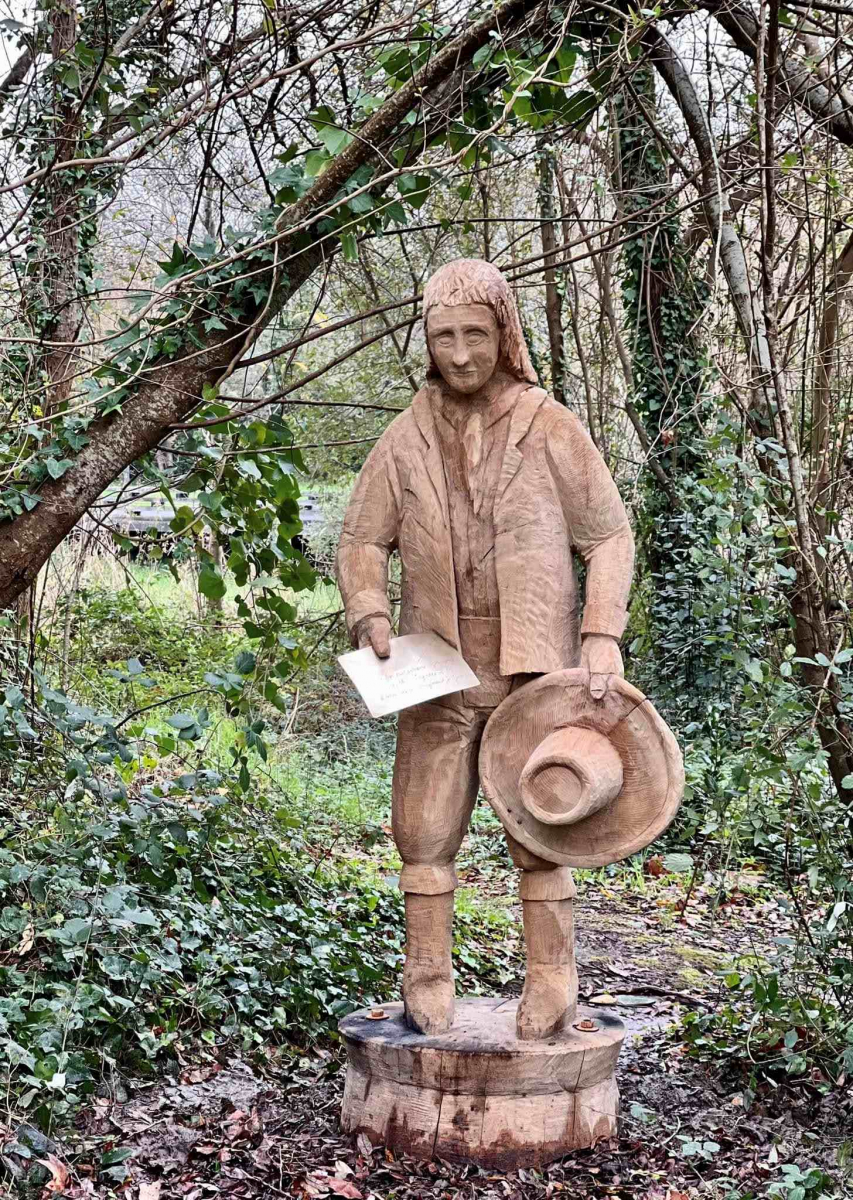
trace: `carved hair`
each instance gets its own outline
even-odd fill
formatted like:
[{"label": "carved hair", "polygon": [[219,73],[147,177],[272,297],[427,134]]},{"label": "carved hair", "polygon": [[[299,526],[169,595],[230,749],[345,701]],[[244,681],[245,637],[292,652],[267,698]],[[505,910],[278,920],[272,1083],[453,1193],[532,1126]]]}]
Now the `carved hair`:
[{"label": "carved hair", "polygon": [[[480,304],[488,306],[494,314],[500,332],[501,366],[517,380],[534,384],[538,382],[525,342],[515,299],[507,282],[499,270],[489,262],[476,259],[457,259],[441,267],[429,280],[424,290],[423,303],[424,330],[426,335],[430,310],[439,305],[451,306],[469,304]],[[440,375],[431,353],[427,336],[427,378],[437,379]]]}]

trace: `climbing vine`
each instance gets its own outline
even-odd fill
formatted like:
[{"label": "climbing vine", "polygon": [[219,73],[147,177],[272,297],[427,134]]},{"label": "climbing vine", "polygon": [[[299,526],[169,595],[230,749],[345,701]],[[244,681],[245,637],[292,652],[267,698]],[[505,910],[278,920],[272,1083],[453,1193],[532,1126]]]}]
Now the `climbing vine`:
[{"label": "climbing vine", "polygon": [[724,564],[717,552],[719,511],[706,482],[717,454],[737,430],[729,428],[724,404],[703,341],[709,299],[708,290],[690,258],[672,198],[666,155],[649,129],[649,117],[656,112],[654,73],[647,67],[633,72],[628,90],[621,92],[614,105],[618,134],[622,208],[628,218],[634,217],[636,235],[624,247],[621,266],[622,300],[630,342],[634,389],[632,400],[642,422],[658,472],[647,469],[643,475],[643,501],[638,531],[648,574],[642,600],[648,617],[645,635],[652,641],[662,680],[684,719],[685,696],[693,697],[693,716],[707,715],[708,697],[718,696],[725,669],[722,651],[732,614],[720,605],[721,586],[725,590]]}]

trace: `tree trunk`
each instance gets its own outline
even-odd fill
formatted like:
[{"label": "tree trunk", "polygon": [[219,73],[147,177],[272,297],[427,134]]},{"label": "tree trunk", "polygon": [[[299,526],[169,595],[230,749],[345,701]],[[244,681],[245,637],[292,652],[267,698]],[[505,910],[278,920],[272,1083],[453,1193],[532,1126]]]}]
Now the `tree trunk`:
[{"label": "tree trunk", "polygon": [[[45,178],[44,191],[47,214],[44,226],[45,258],[43,269],[42,298],[48,310],[47,339],[54,344],[47,349],[44,364],[49,389],[45,413],[55,412],[71,393],[76,342],[81,320],[81,308],[79,292],[79,226],[80,210],[78,186],[74,175],[68,171],[55,171]],[[53,63],[53,117],[56,131],[53,149],[53,162],[61,162],[76,158],[81,128],[80,104],[75,95],[62,81],[63,60],[72,60],[77,40],[76,0],[55,0],[51,15],[51,52]]]},{"label": "tree trunk", "polygon": [[[783,375],[776,365],[772,323],[769,329],[756,294],[762,291],[751,287],[746,261],[736,228],[726,220],[726,203],[719,180],[717,149],[693,83],[674,49],[657,29],[651,27],[643,37],[652,59],[681,109],[699,157],[706,215],[719,252],[753,367],[757,414],[750,414],[754,433],[761,438],[775,430],[774,409],[778,415],[778,432],[786,455],[787,477],[781,478],[776,464],[758,449],[755,454],[765,474],[775,483],[776,510],[796,528],[796,545],[789,551],[785,563],[797,573],[788,595],[798,656],[813,660],[800,666],[816,707],[815,723],[836,791],[844,803],[850,798],[843,782],[853,771],[853,728],[845,715],[837,676],[814,661],[819,653],[831,662],[836,652],[827,619],[827,597],[822,586],[795,423]],[[772,111],[763,123],[764,153],[770,156],[764,170],[765,188],[774,188]],[[774,199],[772,191],[765,195],[765,221],[773,219]],[[786,79],[784,66],[774,62],[773,77],[780,86]],[[772,281],[765,280],[765,306],[772,305]],[[755,59],[762,60],[756,47]]]},{"label": "tree trunk", "polygon": [[550,349],[552,394],[558,403],[566,406],[564,334],[562,316],[562,297],[559,289],[555,262],[557,241],[554,187],[554,150],[545,139],[540,139],[537,157],[538,162],[539,182],[540,233],[543,255],[547,323]]}]

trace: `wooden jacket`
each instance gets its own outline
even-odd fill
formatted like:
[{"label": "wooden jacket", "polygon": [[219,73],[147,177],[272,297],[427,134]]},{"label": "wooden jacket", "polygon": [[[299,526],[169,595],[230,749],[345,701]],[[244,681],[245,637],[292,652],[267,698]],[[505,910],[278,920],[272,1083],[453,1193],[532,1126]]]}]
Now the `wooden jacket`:
[{"label": "wooden jacket", "polygon": [[[495,550],[501,618],[501,674],[546,673],[579,664],[581,632],[622,636],[633,565],[634,543],[623,504],[606,465],[577,417],[532,385],[521,392],[514,406],[494,510]],[[337,574],[350,632],[355,640],[357,624],[373,614],[391,615],[387,592],[389,555],[398,549],[403,567],[399,633],[434,632],[458,649],[458,615],[445,473],[431,407],[434,389],[428,385],[417,394],[410,408],[392,422],[370,454],[360,474],[347,509],[337,557]],[[581,624],[573,549],[586,563],[586,601]]]}]

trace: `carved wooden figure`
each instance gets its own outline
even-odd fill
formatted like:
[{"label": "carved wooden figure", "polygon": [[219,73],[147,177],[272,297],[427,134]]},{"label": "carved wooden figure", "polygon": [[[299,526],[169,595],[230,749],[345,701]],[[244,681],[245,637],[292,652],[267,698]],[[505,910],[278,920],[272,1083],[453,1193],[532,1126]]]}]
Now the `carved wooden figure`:
[{"label": "carved wooden figure", "polygon": [[[423,309],[428,355],[427,384],[384,434],[366,461],[348,507],[338,554],[338,578],[353,643],[388,657],[392,617],[387,592],[389,556],[397,550],[403,563],[399,634],[433,632],[458,649],[480,680],[479,686],[401,712],[392,793],[392,829],[401,856],[407,942],[400,1035],[458,1054],[451,952],[455,859],[467,828],[480,782],[504,824],[510,852],[519,871],[527,965],[522,999],[513,1010],[517,1043],[563,1038],[561,1053],[584,1055],[572,1028],[577,1012],[571,865],[614,861],[650,842],[671,819],[680,798],[680,758],[672,736],[643,696],[624,682],[619,640],[624,630],[635,547],[625,511],[607,467],[578,419],[537,386],[511,290],[495,266],[476,260],[457,260],[440,269],[425,287]],[[341,1026],[352,1050],[344,1124],[359,1128],[358,1078],[370,1057],[355,1053],[364,1039],[349,1019]],[[470,1053],[504,1053],[482,1026],[489,1013],[481,1007],[464,1013]],[[554,1146],[587,1145],[597,1122],[579,1124],[574,1114]],[[392,1117],[379,1129],[372,1132],[414,1150],[429,1143],[430,1120],[416,1136],[395,1135]],[[463,1139],[462,1157],[498,1162],[481,1139]],[[581,615],[574,555],[586,566],[585,601]],[[399,1041],[375,1034],[395,1063],[400,1061]],[[517,1151],[515,1161],[541,1161],[541,1153]],[[545,1117],[534,1102],[533,1126]],[[616,1101],[605,1114],[612,1127]]]}]

